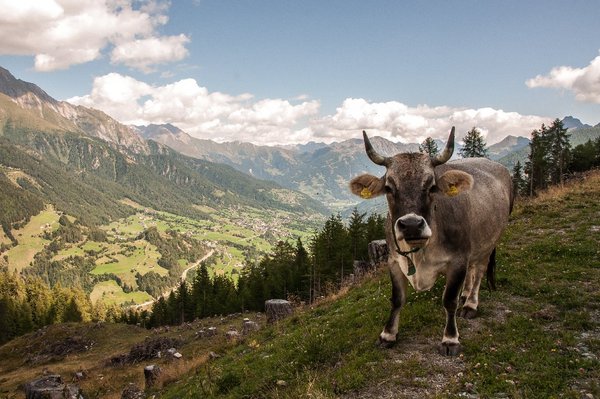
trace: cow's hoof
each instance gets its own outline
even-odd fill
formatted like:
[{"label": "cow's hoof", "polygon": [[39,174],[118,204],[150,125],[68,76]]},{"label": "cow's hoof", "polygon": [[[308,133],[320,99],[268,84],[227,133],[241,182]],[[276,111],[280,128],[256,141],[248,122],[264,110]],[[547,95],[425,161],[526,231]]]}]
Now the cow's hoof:
[{"label": "cow's hoof", "polygon": [[446,356],[455,356],[459,355],[462,350],[460,343],[458,343],[444,342],[438,346],[438,351],[441,355]]},{"label": "cow's hoof", "polygon": [[460,317],[462,317],[466,319],[471,319],[475,318],[477,314],[477,310],[469,307],[463,307],[460,312]]},{"label": "cow's hoof", "polygon": [[394,346],[396,342],[396,337],[386,333],[382,333],[379,337],[377,345],[381,348],[390,348]]}]

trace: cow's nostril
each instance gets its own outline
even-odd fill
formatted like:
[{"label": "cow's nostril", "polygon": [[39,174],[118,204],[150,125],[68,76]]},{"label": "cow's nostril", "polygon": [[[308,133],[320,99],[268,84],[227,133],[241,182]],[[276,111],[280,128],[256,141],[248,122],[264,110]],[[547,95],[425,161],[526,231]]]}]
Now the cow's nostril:
[{"label": "cow's nostril", "polygon": [[418,223],[418,227],[421,228],[425,225],[425,220],[421,218]]}]

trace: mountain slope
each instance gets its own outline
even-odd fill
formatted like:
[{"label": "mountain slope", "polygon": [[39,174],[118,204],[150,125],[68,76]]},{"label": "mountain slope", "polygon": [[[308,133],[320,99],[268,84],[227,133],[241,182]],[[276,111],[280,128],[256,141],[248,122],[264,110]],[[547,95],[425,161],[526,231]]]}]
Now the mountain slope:
[{"label": "mountain slope", "polygon": [[[146,143],[133,129],[119,123],[104,113],[100,111],[80,106],[75,106],[67,102],[55,100],[39,87],[34,84],[17,79],[7,70],[0,66],[0,92],[8,97],[23,110],[28,110],[30,115],[34,115],[37,119],[41,119],[49,122],[64,130],[99,138],[117,145],[127,147],[131,152],[146,152]],[[28,122],[22,127],[33,127]],[[5,122],[6,115],[0,121]]]},{"label": "mountain slope", "polygon": [[[134,129],[123,125],[99,111],[54,100],[35,85],[15,79],[6,69],[0,69],[0,134],[4,150],[20,155],[9,165],[0,157],[0,164],[21,170],[32,176],[41,175],[47,183],[44,190],[32,193],[42,196],[44,201],[57,201],[68,206],[74,216],[92,215],[94,222],[125,213],[118,200],[127,197],[139,203],[156,209],[197,217],[204,216],[194,205],[207,205],[218,207],[247,206],[320,213],[327,212],[322,205],[303,194],[287,190],[274,183],[262,181],[239,172],[230,167],[184,156],[160,144],[145,141]],[[106,205],[91,213],[74,204],[92,203],[95,198],[106,199]],[[68,201],[65,195],[76,191],[62,186],[72,187],[81,184],[86,194],[76,195],[77,200]],[[46,171],[35,170],[43,164],[47,164]],[[108,194],[98,195],[87,188]],[[39,160],[37,167],[31,158]]]}]

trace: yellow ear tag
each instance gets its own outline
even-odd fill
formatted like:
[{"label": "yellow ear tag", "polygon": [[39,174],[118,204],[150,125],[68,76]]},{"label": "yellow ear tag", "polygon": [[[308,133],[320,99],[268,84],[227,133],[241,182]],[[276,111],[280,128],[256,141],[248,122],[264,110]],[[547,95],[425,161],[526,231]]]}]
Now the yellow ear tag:
[{"label": "yellow ear tag", "polygon": [[447,192],[446,190],[446,195],[451,196],[455,196],[459,194],[459,191],[456,185],[452,184],[450,185],[449,186]]},{"label": "yellow ear tag", "polygon": [[365,189],[364,187],[360,193],[360,195],[363,199],[367,199],[371,198],[372,194],[371,190],[369,188],[365,187]]}]

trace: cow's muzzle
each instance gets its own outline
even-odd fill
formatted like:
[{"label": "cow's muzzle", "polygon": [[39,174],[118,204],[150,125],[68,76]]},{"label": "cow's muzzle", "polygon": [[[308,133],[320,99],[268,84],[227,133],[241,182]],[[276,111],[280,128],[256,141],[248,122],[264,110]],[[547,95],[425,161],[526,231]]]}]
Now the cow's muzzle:
[{"label": "cow's muzzle", "polygon": [[432,233],[425,219],[421,216],[411,213],[398,218],[394,226],[396,233],[397,240],[405,240],[408,245],[414,248],[424,246],[432,235]]}]

